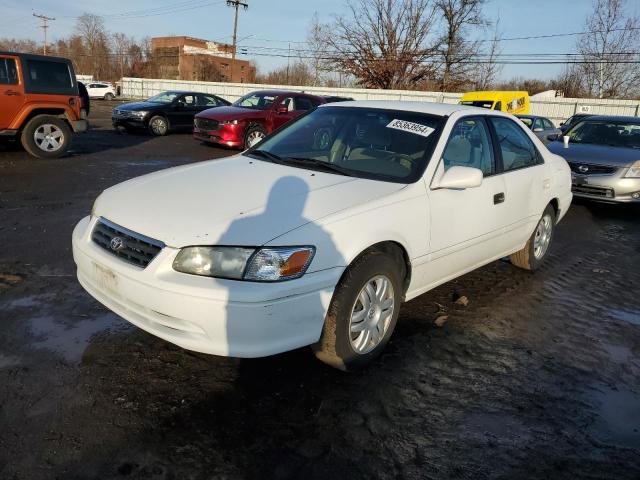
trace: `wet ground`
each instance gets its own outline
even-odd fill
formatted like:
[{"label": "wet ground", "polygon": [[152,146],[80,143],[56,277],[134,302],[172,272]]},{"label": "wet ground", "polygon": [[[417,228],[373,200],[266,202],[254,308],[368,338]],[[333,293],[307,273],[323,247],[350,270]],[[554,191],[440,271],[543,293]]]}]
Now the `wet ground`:
[{"label": "wet ground", "polygon": [[546,265],[533,275],[512,267],[508,262],[497,262],[440,287],[404,305],[394,337],[380,360],[363,372],[346,374],[322,365],[305,349],[264,359],[240,360],[190,353],[130,326],[86,295],[75,280],[69,237],[76,221],[87,214],[96,195],[108,185],[161,168],[227,155],[231,152],[198,144],[187,133],[160,138],[115,133],[110,129],[108,113],[113,104],[94,102],[93,131],[76,139],[71,156],[57,161],[34,160],[15,147],[0,152],[0,479],[51,479],[454,478],[458,479],[511,478],[586,478],[639,479],[640,469],[640,209],[576,202],[559,228]]}]

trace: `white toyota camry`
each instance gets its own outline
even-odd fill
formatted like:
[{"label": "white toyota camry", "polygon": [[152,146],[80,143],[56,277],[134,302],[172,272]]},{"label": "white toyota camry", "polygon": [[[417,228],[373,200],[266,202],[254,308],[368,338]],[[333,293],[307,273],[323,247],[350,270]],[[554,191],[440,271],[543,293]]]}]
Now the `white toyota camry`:
[{"label": "white toyota camry", "polygon": [[359,368],[380,354],[393,332],[402,303],[456,277],[507,255],[517,267],[535,270],[545,258],[557,223],[569,209],[572,197],[570,168],[561,157],[551,154],[532,133],[511,115],[464,106],[428,103],[368,101],[331,104],[318,108],[237,156],[164,170],[125,182],[105,190],[96,200],[91,215],[81,220],[73,232],[73,251],[80,283],[95,299],[140,328],[187,349],[224,356],[259,357],[311,345],[319,359],[344,370]]}]

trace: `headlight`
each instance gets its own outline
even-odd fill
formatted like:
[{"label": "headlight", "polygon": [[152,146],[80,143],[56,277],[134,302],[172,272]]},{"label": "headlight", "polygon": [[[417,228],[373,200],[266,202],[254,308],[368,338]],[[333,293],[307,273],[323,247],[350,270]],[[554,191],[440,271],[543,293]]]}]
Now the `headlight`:
[{"label": "headlight", "polygon": [[102,193],[95,198],[95,200],[92,206],[91,211],[91,217],[97,216],[96,215],[96,205]]},{"label": "headlight", "polygon": [[238,124],[238,120],[236,119],[232,120],[224,120],[219,122],[219,125],[223,126],[224,125],[236,125]]},{"label": "headlight", "polygon": [[131,114],[131,115],[139,118],[143,118],[150,112],[146,111],[133,111],[129,113]]},{"label": "headlight", "polygon": [[230,279],[254,281],[278,281],[298,278],[305,273],[313,257],[315,251],[314,247],[285,247],[263,248],[258,249],[238,247],[188,247],[181,250],[174,260],[173,265],[174,270],[184,273]]},{"label": "headlight", "polygon": [[630,167],[628,171],[625,175],[625,178],[640,178],[640,160],[638,160]]}]

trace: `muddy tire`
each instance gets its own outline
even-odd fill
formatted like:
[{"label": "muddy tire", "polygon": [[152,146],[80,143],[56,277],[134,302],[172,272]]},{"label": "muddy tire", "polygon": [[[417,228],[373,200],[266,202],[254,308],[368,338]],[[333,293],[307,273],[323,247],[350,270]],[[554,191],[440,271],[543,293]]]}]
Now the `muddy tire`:
[{"label": "muddy tire", "polygon": [[244,144],[244,148],[247,149],[253,146],[263,139],[267,136],[266,130],[262,126],[258,125],[255,125],[248,128],[245,134]]},{"label": "muddy tire", "polygon": [[534,231],[523,249],[511,255],[510,260],[513,265],[526,270],[535,271],[540,267],[545,258],[553,238],[555,226],[555,211],[551,205],[548,205],[545,210]]},{"label": "muddy tire", "polygon": [[156,115],[151,117],[148,123],[148,129],[151,134],[155,136],[163,136],[168,134],[169,130],[169,124],[168,119],[161,115]]},{"label": "muddy tire", "polygon": [[328,365],[346,371],[356,370],[363,367],[381,354],[394,330],[403,296],[403,282],[406,268],[401,254],[395,255],[380,251],[371,251],[362,255],[348,268],[337,286],[330,304],[319,342],[312,346],[316,357]]},{"label": "muddy tire", "polygon": [[47,115],[37,115],[28,122],[24,128],[21,135],[21,142],[26,151],[31,155],[38,158],[57,158],[63,155],[68,149],[71,143],[72,132],[68,124],[63,120],[55,116]]}]

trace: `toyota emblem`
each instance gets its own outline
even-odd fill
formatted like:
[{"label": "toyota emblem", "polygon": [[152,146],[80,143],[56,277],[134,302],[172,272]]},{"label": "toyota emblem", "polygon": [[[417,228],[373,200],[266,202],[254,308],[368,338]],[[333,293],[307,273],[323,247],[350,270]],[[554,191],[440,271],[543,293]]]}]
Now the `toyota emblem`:
[{"label": "toyota emblem", "polygon": [[581,173],[587,173],[589,171],[589,167],[585,165],[580,165],[579,164],[578,169]]},{"label": "toyota emblem", "polygon": [[123,239],[117,236],[112,238],[109,245],[111,250],[115,252],[119,252],[125,248],[125,244]]}]

